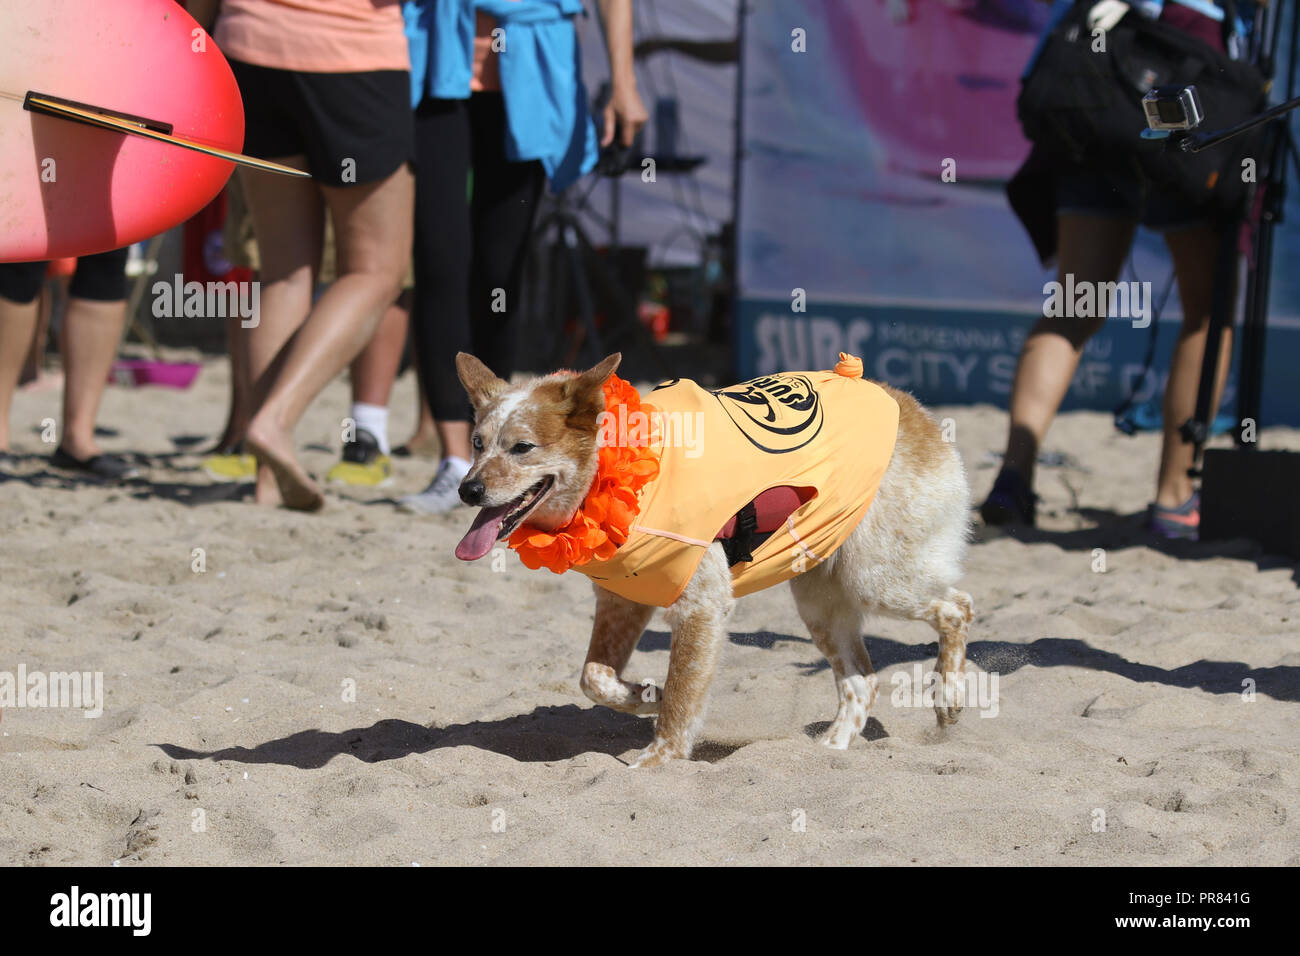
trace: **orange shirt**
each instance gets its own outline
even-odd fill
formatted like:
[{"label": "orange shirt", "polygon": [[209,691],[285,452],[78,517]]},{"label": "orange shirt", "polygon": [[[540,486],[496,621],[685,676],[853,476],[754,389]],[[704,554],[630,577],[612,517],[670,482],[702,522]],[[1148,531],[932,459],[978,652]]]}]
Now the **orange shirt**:
[{"label": "orange shirt", "polygon": [[659,455],[660,474],[639,492],[640,510],[627,538],[610,559],[573,566],[602,587],[640,604],[667,606],[677,599],[719,530],[749,502],[768,489],[783,486],[814,490],[814,496],[791,514],[783,527],[753,549],[752,560],[732,566],[733,592],[738,597],[783,582],[825,560],[844,542],[868,509],[891,458],[898,430],[898,403],[877,384],[861,379],[861,361],[844,355],[834,371],[777,373],[712,392],[684,379],[644,395],[643,408],[654,407],[651,441]]},{"label": "orange shirt", "polygon": [[400,0],[222,0],[214,38],[226,56],[258,66],[306,72],[337,73],[409,69],[409,55]]}]

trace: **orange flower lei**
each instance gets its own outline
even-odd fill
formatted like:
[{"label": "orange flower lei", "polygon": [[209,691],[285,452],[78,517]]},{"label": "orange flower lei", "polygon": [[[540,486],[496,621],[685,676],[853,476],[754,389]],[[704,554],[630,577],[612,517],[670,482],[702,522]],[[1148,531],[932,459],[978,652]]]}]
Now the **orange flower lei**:
[{"label": "orange flower lei", "polygon": [[[508,545],[517,551],[523,564],[530,569],[546,568],[557,574],[593,560],[608,560],[628,538],[629,530],[639,511],[638,492],[659,474],[659,462],[648,442],[614,441],[600,443],[596,476],[582,504],[567,525],[552,532],[545,532],[525,524],[511,534]],[[652,412],[652,406],[643,405],[635,388],[612,374],[603,386],[607,413],[618,416],[617,421],[631,421],[635,412]],[[619,416],[619,406],[626,406],[626,417]]]}]

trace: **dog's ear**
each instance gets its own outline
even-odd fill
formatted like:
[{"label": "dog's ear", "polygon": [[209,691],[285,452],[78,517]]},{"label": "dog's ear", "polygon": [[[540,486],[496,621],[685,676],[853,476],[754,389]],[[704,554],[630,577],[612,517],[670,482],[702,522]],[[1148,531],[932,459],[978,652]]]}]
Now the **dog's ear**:
[{"label": "dog's ear", "polygon": [[621,361],[621,353],[613,353],[591,368],[566,380],[564,384],[564,395],[571,402],[572,408],[570,419],[576,419],[584,423],[589,419],[593,423],[599,413],[605,410],[603,386],[616,369]]},{"label": "dog's ear", "polygon": [[474,356],[465,352],[459,352],[456,357],[456,365],[459,379],[465,389],[473,407],[477,409],[507,387],[508,383],[496,376],[487,366]]}]

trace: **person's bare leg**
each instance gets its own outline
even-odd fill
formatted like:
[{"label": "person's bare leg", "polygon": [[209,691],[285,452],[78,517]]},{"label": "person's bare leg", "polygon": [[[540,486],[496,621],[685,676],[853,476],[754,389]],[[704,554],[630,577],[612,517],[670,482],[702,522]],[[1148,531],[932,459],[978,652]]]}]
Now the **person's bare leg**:
[{"label": "person's bare leg", "polygon": [[60,349],[64,370],[63,410],[64,418],[60,447],[68,454],[79,459],[87,459],[101,453],[94,435],[96,418],[126,321],[126,300],[96,301],[71,297],[60,330]]},{"label": "person's bare leg", "polygon": [[[1184,317],[1173,355],[1163,403],[1163,447],[1157,482],[1156,503],[1164,508],[1177,508],[1189,499],[1195,489],[1188,473],[1193,464],[1193,445],[1183,441],[1178,429],[1195,411],[1212,302],[1219,236],[1211,225],[1202,225],[1168,233],[1165,238],[1174,262]],[[1233,330],[1230,325],[1223,333],[1212,409],[1217,410],[1230,366]]]},{"label": "person's bare leg", "polygon": [[410,308],[410,293],[406,290],[386,309],[372,338],[352,362],[350,368],[352,401],[386,407],[400,366],[408,329]]},{"label": "person's bare leg", "polygon": [[345,188],[322,187],[335,227],[339,275],[317,302],[287,348],[283,364],[248,428],[247,442],[259,459],[271,466],[285,506],[302,510],[316,510],[325,502],[322,493],[298,462],[292,446],[292,431],[312,401],[365,346],[386,308],[396,299],[410,259],[412,241],[414,178],[405,164],[381,182]]},{"label": "person's bare leg", "polygon": [[221,436],[212,453],[224,453],[237,447],[241,441],[252,413],[252,394],[248,340],[238,315],[226,318],[226,336],[231,378],[230,401],[227,420]]},{"label": "person's bare leg", "polygon": [[18,384],[38,324],[39,298],[30,303],[22,304],[0,297],[0,451],[8,451],[10,447],[10,420],[13,394]]},{"label": "person's bare leg", "polygon": [[[324,205],[319,189],[314,183],[241,168],[239,172],[259,248],[260,307],[258,324],[250,329],[235,328],[246,354],[246,379],[250,389],[252,412],[259,408],[270,388],[287,344],[310,312],[316,277],[319,273],[324,237]],[[259,504],[280,504],[280,493],[269,463],[259,460],[255,497]],[[280,163],[305,170],[305,156],[277,158]],[[232,357],[238,348],[232,344]]]},{"label": "person's bare leg", "polygon": [[[1022,349],[1015,376],[1010,404],[1010,427],[1004,466],[1016,470],[1032,485],[1035,461],[1041,444],[1070,386],[1086,341],[1104,325],[1105,318],[1042,318],[1033,326]],[[1058,281],[1065,284],[1067,275],[1073,274],[1074,282],[1115,282],[1129,250],[1136,224],[1130,219],[1064,212],[1058,216]]]}]

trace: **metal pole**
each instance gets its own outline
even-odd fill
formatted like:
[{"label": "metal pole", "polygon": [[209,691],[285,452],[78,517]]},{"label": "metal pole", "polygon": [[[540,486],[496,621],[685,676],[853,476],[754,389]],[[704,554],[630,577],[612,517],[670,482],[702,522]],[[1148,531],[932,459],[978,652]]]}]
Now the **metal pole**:
[{"label": "metal pole", "polygon": [[740,324],[741,258],[741,175],[744,152],[744,94],[746,51],[746,19],[749,13],[748,0],[737,0],[737,70],[736,75],[732,194],[733,204],[731,250],[732,279],[730,293],[731,303],[732,373],[739,373],[739,351],[742,332]]}]

